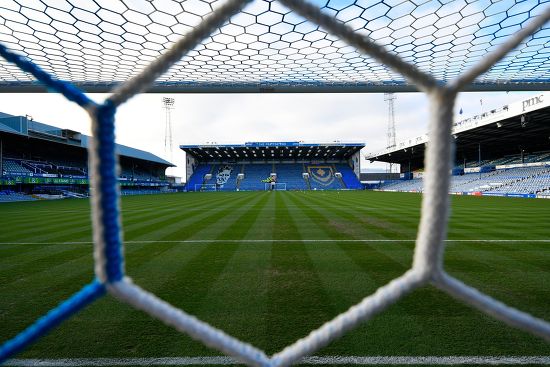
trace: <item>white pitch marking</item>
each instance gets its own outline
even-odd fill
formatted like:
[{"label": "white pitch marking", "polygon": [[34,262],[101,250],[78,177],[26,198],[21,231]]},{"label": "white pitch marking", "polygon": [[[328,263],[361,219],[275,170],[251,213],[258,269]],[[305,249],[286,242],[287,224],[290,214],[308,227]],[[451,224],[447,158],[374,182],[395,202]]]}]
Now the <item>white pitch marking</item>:
[{"label": "white pitch marking", "polygon": [[[468,365],[472,364],[481,365],[550,365],[550,356],[449,356],[445,357],[437,356],[321,356],[317,357],[304,357],[299,364],[322,365],[339,365],[343,364],[360,365]],[[239,364],[234,358],[219,356],[201,356],[199,357],[176,357],[154,358],[82,358],[50,359],[12,359],[5,362],[3,366],[18,367],[93,367],[116,366],[178,366],[201,365],[231,365]]]},{"label": "white pitch marking", "polygon": [[[122,241],[126,244],[141,244],[164,243],[278,243],[301,242],[311,243],[322,242],[376,243],[399,242],[407,242],[414,243],[417,239],[270,239],[248,239],[238,240],[207,239],[203,240],[132,240]],[[448,239],[444,242],[451,243],[527,243],[550,243],[550,239],[453,239]],[[93,241],[69,241],[65,242],[0,242],[0,245],[85,245],[92,245]]]}]

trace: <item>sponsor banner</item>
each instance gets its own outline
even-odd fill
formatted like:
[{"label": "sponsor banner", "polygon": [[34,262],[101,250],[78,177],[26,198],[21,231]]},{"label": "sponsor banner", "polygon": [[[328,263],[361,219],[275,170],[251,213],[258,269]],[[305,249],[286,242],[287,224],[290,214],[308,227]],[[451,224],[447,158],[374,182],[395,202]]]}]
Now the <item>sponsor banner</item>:
[{"label": "sponsor banner", "polygon": [[535,198],[538,196],[534,194],[510,193],[503,193],[487,192],[483,192],[482,195],[485,196],[491,196],[504,197],[523,198]]},{"label": "sponsor banner", "polygon": [[470,168],[466,168],[464,169],[464,173],[475,173],[480,172],[481,168],[479,167],[474,167]]},{"label": "sponsor banner", "polygon": [[506,197],[526,198],[536,198],[536,195],[534,194],[517,194],[513,193],[515,194],[506,194]]},{"label": "sponsor banner", "polygon": [[16,184],[15,180],[13,179],[0,179],[0,185],[7,185],[11,186]]},{"label": "sponsor banner", "polygon": [[536,162],[532,163],[525,163],[501,165],[496,166],[496,169],[508,169],[512,168],[529,167],[538,167],[543,166],[550,165],[550,162]]},{"label": "sponsor banner", "polygon": [[48,178],[58,177],[58,175],[56,174],[49,174],[45,173],[47,174],[36,174],[33,176],[44,177],[50,177]]},{"label": "sponsor banner", "polygon": [[[35,177],[21,176],[19,177],[12,177],[8,178],[0,179],[0,184],[3,185],[28,184],[61,184],[65,185],[69,184],[84,185],[88,185],[90,181],[86,178],[69,178],[47,177]],[[140,182],[120,181],[120,186],[148,186],[153,187],[164,186],[168,186],[168,182]]]}]

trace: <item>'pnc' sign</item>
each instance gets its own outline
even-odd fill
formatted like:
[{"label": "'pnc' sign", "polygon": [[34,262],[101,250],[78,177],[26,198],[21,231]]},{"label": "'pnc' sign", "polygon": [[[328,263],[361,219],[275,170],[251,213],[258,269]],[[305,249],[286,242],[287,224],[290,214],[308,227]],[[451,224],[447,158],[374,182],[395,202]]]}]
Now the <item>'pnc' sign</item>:
[{"label": "'pnc' sign", "polygon": [[522,101],[522,111],[523,113],[526,109],[543,102],[543,96],[545,96],[541,94],[541,95],[530,98],[526,100]]}]

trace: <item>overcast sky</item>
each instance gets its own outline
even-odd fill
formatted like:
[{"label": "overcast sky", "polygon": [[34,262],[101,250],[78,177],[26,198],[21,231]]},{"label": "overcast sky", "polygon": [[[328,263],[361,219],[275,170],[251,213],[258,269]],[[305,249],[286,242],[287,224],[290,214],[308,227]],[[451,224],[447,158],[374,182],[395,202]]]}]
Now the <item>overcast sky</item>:
[{"label": "overcast sky", "polygon": [[[173,95],[145,94],[135,97],[119,109],[116,122],[117,143],[149,151],[180,166],[167,172],[177,176],[185,176],[184,160],[186,155],[177,148],[181,144],[199,144],[209,142],[228,143],[242,143],[250,141],[300,141],[330,142],[335,140],[356,142],[360,141],[366,144],[363,153],[385,149],[388,114],[388,107],[383,94],[181,94]],[[68,128],[90,134],[90,123],[85,111],[56,94],[0,94],[0,111],[15,115],[30,115],[37,121],[63,128]],[[395,114],[397,142],[427,133],[428,105],[426,97],[421,93],[395,94]],[[481,109],[489,110],[523,98],[525,93],[461,93],[456,106],[456,119],[466,118],[480,113]],[[173,153],[165,152],[165,117],[161,97],[174,97],[175,105],[172,113]],[[384,164],[376,163],[369,165],[363,161],[363,168],[385,168]],[[107,94],[92,94],[91,98],[101,102]],[[462,107],[463,115],[458,114]]]}]

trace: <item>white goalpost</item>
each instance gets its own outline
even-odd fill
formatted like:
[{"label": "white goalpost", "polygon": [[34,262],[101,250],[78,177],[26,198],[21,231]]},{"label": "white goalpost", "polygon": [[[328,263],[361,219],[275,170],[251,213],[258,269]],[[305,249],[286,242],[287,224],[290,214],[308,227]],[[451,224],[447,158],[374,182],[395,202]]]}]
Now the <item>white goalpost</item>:
[{"label": "white goalpost", "polygon": [[264,188],[264,190],[268,191],[271,190],[276,191],[274,190],[281,191],[286,191],[286,183],[265,183]]},{"label": "white goalpost", "polygon": [[209,191],[217,191],[217,185],[215,184],[195,184],[194,192],[195,191],[202,191],[200,192]]}]

